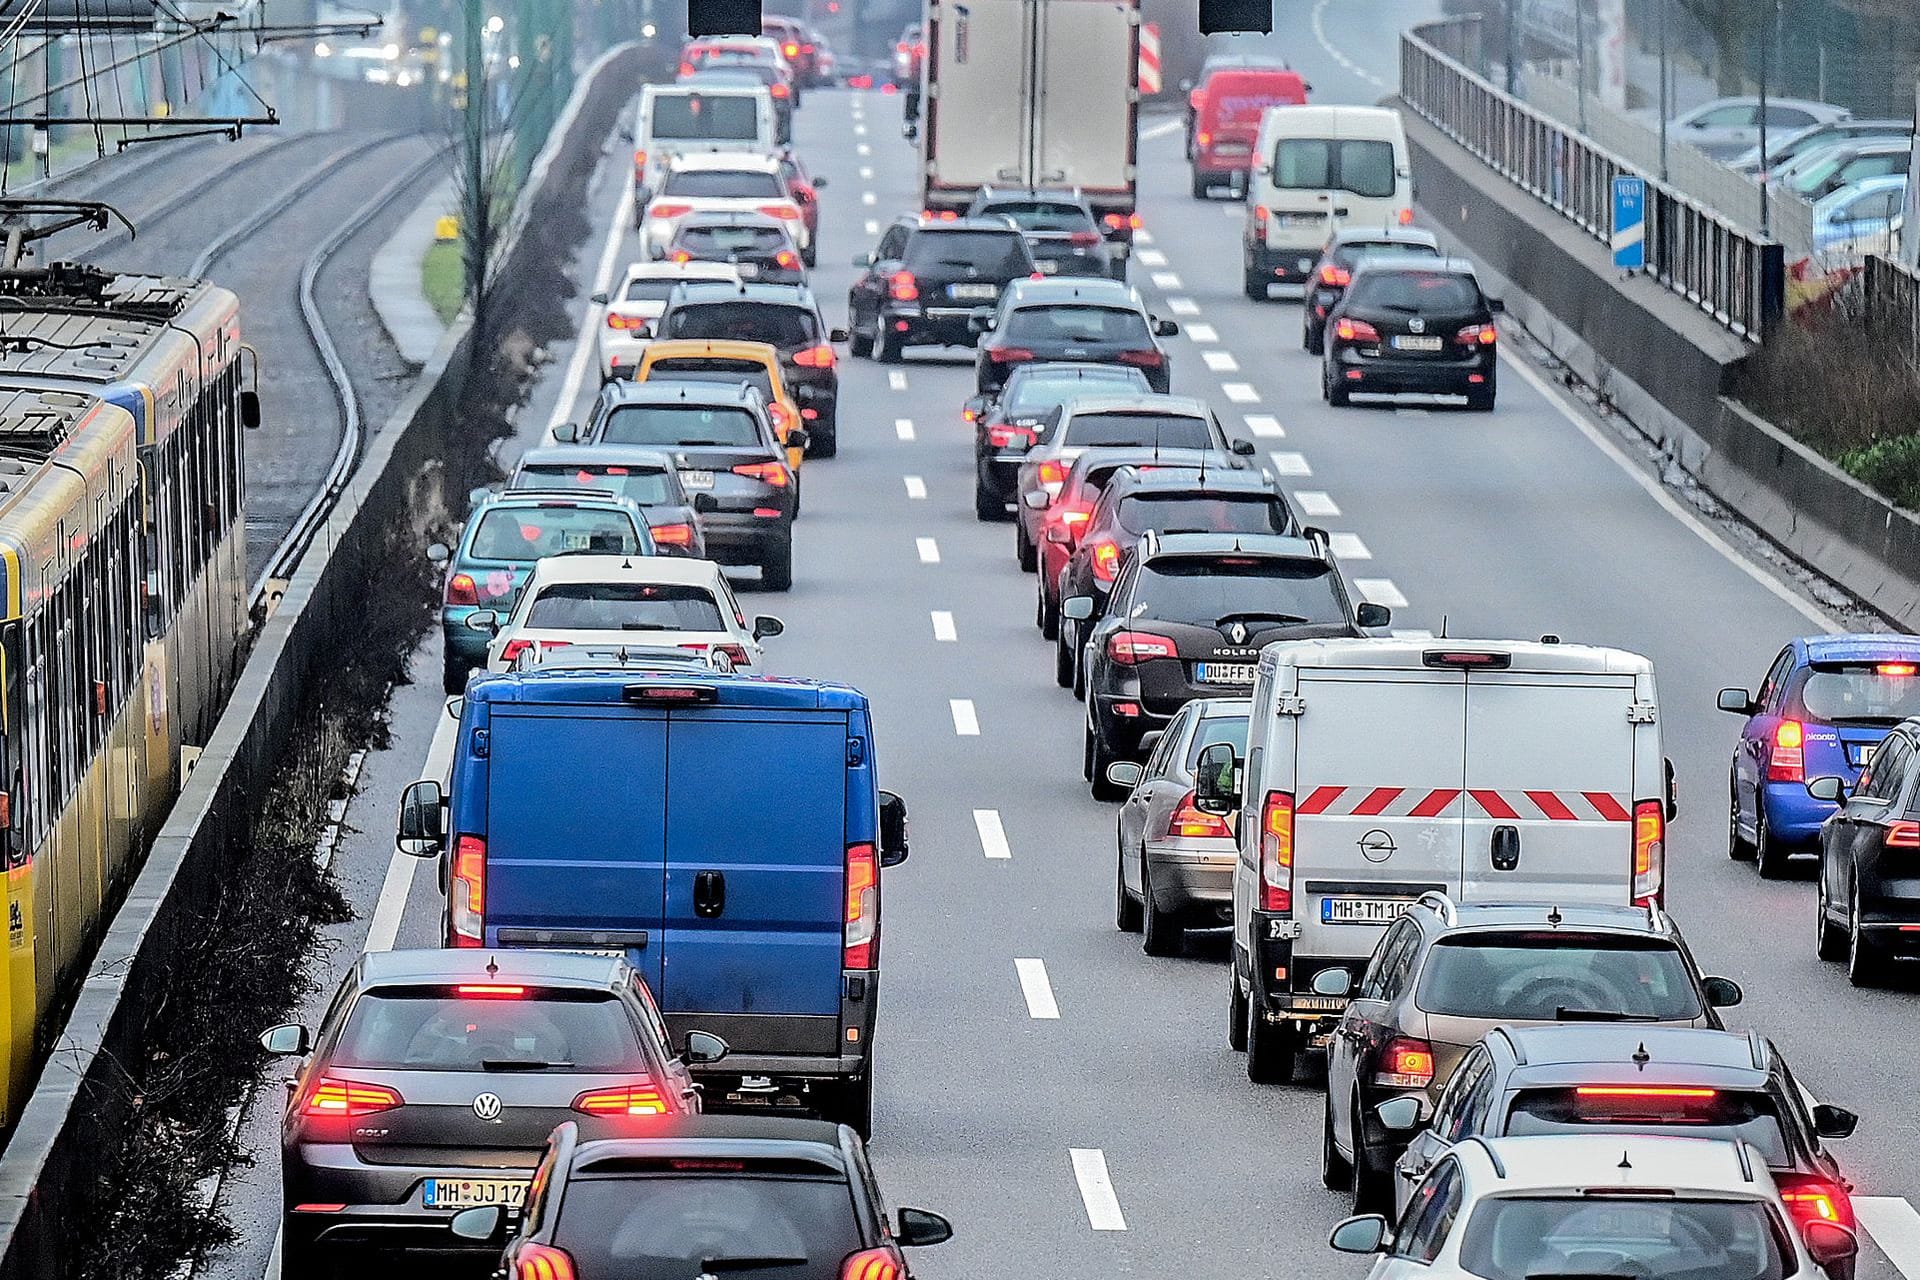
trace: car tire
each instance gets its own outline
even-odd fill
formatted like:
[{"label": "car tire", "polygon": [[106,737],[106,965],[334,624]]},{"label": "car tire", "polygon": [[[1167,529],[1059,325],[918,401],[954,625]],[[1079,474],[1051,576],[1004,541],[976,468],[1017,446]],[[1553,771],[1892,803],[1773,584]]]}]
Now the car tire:
[{"label": "car tire", "polygon": [[858,1076],[844,1080],[834,1088],[832,1119],[853,1129],[863,1140],[871,1137],[872,1125],[872,1064],[870,1059],[867,1071]]},{"label": "car tire", "polygon": [[812,269],[817,266],[817,250],[811,245],[801,254],[802,262],[807,268]]},{"label": "car tire", "polygon": [[1331,406],[1336,408],[1347,407],[1350,403],[1351,395],[1343,381],[1333,378],[1330,368],[1323,375],[1323,385],[1325,401]]},{"label": "car tire", "polygon": [[1060,618],[1057,606],[1049,604],[1043,583],[1036,582],[1036,610],[1035,621],[1044,639],[1055,640],[1059,632]]},{"label": "car tire", "polygon": [[1145,954],[1157,957],[1168,957],[1177,955],[1182,951],[1185,940],[1185,930],[1178,915],[1161,910],[1156,901],[1151,880],[1150,861],[1143,848],[1142,863],[1142,947]]},{"label": "car tire", "polygon": [[1246,297],[1251,301],[1264,302],[1269,300],[1269,285],[1266,275],[1247,269],[1243,274],[1243,289]]},{"label": "car tire", "polygon": [[1261,1084],[1289,1084],[1293,1078],[1298,1048],[1298,1037],[1291,1024],[1272,1025],[1261,1017],[1259,1004],[1249,991],[1246,1020],[1246,1072],[1250,1081]]},{"label": "car tire", "polygon": [[1248,999],[1241,990],[1234,963],[1230,962],[1228,970],[1229,979],[1228,1042],[1231,1049],[1238,1052],[1245,1052],[1247,1045],[1248,1011]]},{"label": "car tire", "polygon": [[1003,521],[1006,517],[1006,505],[977,482],[974,495],[977,521],[990,523]]},{"label": "car tire", "polygon": [[1107,273],[1109,278],[1117,282],[1126,283],[1128,272],[1128,258],[1119,258],[1110,260]]},{"label": "car tire", "polygon": [[875,357],[882,364],[896,364],[901,362],[903,351],[903,345],[896,336],[889,333],[877,321],[874,341]]},{"label": "car tire", "polygon": [[1076,684],[1077,650],[1070,638],[1074,628],[1072,620],[1062,620],[1056,628],[1055,653],[1055,680],[1058,687],[1071,689]]},{"label": "car tire", "polygon": [[1303,349],[1309,353],[1318,356],[1324,354],[1324,331],[1318,327],[1306,326],[1303,330]]},{"label": "car tire", "polygon": [[792,583],[792,541],[787,537],[767,551],[762,560],[762,571],[761,586],[763,590],[784,592],[790,590]]},{"label": "car tire", "polygon": [[1076,700],[1085,702],[1087,695],[1090,660],[1085,658],[1083,645],[1076,644],[1073,656],[1072,692]]},{"label": "car tire", "polygon": [[1142,904],[1128,894],[1124,880],[1124,855],[1116,843],[1115,886],[1116,890],[1115,913],[1116,928],[1123,933],[1139,933],[1142,928]]},{"label": "car tire", "polygon": [[850,305],[849,313],[850,317],[848,346],[850,355],[856,357],[871,358],[875,352],[871,340],[862,334],[856,316]]},{"label": "car tire", "polygon": [[457,696],[463,694],[471,669],[469,664],[448,656],[443,661],[443,691],[450,696]]},{"label": "car tire", "polygon": [[1351,1189],[1352,1165],[1348,1159],[1340,1155],[1334,1139],[1331,1096],[1323,1110],[1323,1137],[1321,1161],[1321,1178],[1323,1186],[1330,1190],[1342,1191]]},{"label": "car tire", "polygon": [[1090,793],[1095,800],[1106,802],[1116,802],[1126,799],[1127,789],[1119,787],[1106,777],[1107,767],[1117,759],[1116,754],[1108,750],[1089,716],[1086,731],[1088,742],[1086,752],[1090,773],[1088,779]]},{"label": "car tire", "polygon": [[1359,1103],[1357,1095],[1351,1104],[1350,1119],[1352,1127],[1353,1151],[1350,1184],[1354,1214],[1389,1213],[1392,1207],[1392,1169],[1379,1169],[1374,1157],[1367,1152]]},{"label": "car tire", "polygon": [[1211,197],[1212,185],[1200,172],[1196,171],[1191,174],[1191,190],[1192,198],[1199,200],[1206,200]]},{"label": "car tire", "polygon": [[837,420],[824,418],[818,419],[809,433],[809,442],[805,454],[809,457],[824,459],[837,457]]},{"label": "car tire", "polygon": [[292,1243],[299,1238],[282,1231],[281,1280],[332,1280],[342,1272],[339,1263],[329,1254],[324,1253],[311,1243]]},{"label": "car tire", "polygon": [[1847,935],[1847,976],[1850,984],[1857,988],[1871,988],[1883,985],[1885,962],[1879,949],[1867,936],[1861,926],[1857,884],[1850,890]]},{"label": "car tire", "polygon": [[1823,867],[1818,876],[1816,911],[1816,956],[1823,961],[1837,961],[1847,957],[1850,944],[1849,931],[1833,924],[1830,916],[1831,906],[1827,891],[1827,880]]},{"label": "car tire", "polygon": [[1756,854],[1755,846],[1744,838],[1740,830],[1737,784],[1730,786],[1728,845],[1729,856],[1732,860],[1746,862],[1754,861]]},{"label": "car tire", "polygon": [[1037,548],[1028,536],[1025,524],[1016,514],[1016,561],[1021,571],[1031,573],[1037,571]]},{"label": "car tire", "polygon": [[1790,849],[1772,834],[1767,820],[1764,798],[1756,805],[1756,863],[1760,876],[1764,879],[1773,880],[1785,878],[1789,873]]},{"label": "car tire", "polygon": [[1496,405],[1496,393],[1491,390],[1469,392],[1467,396],[1467,409],[1472,412],[1492,412]]}]

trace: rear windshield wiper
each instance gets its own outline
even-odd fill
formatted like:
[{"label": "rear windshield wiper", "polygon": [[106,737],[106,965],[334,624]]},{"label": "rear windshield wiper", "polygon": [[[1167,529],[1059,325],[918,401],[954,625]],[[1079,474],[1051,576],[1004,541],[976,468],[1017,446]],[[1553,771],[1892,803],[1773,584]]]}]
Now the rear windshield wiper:
[{"label": "rear windshield wiper", "polygon": [[1555,1009],[1555,1017],[1557,1021],[1626,1022],[1654,1022],[1660,1020],[1653,1015],[1641,1014],[1632,1014],[1611,1010],[1590,1009],[1562,1006]]},{"label": "rear windshield wiper", "polygon": [[570,1069],[574,1067],[573,1062],[520,1059],[505,1059],[487,1058],[481,1060],[480,1064],[483,1070],[491,1072],[524,1071],[540,1071],[556,1069]]},{"label": "rear windshield wiper", "polygon": [[1304,623],[1314,621],[1308,617],[1286,613],[1255,611],[1242,611],[1222,615],[1214,621],[1215,627],[1222,626],[1237,620],[1249,620],[1272,621],[1286,623]]}]

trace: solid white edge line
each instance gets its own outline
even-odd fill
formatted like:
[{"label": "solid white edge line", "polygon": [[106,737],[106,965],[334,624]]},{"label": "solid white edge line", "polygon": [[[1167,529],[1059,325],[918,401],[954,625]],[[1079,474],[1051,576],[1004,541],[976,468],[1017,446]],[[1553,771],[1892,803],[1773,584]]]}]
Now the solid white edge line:
[{"label": "solid white edge line", "polygon": [[1038,1020],[1059,1020],[1060,1014],[1043,961],[1037,958],[1016,958],[1013,962],[1030,1018]]},{"label": "solid white edge line", "polygon": [[968,699],[949,699],[950,711],[957,736],[979,736],[980,730],[976,711],[973,702]]},{"label": "solid white edge line", "polygon": [[932,610],[930,614],[932,628],[935,640],[941,642],[957,642],[957,631],[952,611]]},{"label": "solid white edge line", "polygon": [[[584,309],[565,377],[546,430],[549,443],[556,427],[568,420],[584,379],[588,360],[597,358],[593,337],[596,331],[599,308],[590,302]],[[587,293],[606,292],[610,287],[614,265],[622,240],[622,232],[632,220],[633,198],[631,185],[626,183],[597,266],[592,287]]]},{"label": "solid white edge line", "polygon": [[984,856],[993,860],[1010,860],[1012,855],[999,811],[993,809],[974,809],[972,815]]},{"label": "solid white edge line", "polygon": [[1859,1220],[1878,1247],[1908,1280],[1920,1280],[1920,1213],[1902,1197],[1854,1196],[1852,1202]]},{"label": "solid white edge line", "polygon": [[1091,1228],[1100,1231],[1125,1231],[1126,1223],[1112,1185],[1104,1154],[1100,1149],[1071,1148],[1068,1153]]}]

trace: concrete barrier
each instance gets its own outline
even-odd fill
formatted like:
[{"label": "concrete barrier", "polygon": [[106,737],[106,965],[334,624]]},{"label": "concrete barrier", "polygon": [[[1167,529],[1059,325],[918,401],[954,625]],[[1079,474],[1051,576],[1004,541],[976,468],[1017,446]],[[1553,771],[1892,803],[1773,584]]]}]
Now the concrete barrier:
[{"label": "concrete barrier", "polygon": [[[383,570],[379,549],[391,529],[417,520],[434,461],[460,440],[456,411],[471,362],[471,337],[465,320],[452,328],[410,394],[369,443],[355,479],[296,569],[279,610],[262,628],[228,706],[130,892],[108,929],[75,1005],[0,1163],[0,1280],[44,1280],[66,1274],[76,1239],[99,1226],[87,1213],[94,1199],[101,1152],[116,1149],[126,1131],[132,1099],[125,1082],[145,1057],[148,1025],[165,1003],[172,960],[201,923],[234,844],[243,837],[293,728],[310,699],[310,676],[325,667],[338,639],[358,627],[362,583]],[[545,202],[576,202],[638,80],[633,45],[610,51],[584,76],[532,172],[522,208]],[[508,280],[525,266],[510,248],[500,278]]]}]

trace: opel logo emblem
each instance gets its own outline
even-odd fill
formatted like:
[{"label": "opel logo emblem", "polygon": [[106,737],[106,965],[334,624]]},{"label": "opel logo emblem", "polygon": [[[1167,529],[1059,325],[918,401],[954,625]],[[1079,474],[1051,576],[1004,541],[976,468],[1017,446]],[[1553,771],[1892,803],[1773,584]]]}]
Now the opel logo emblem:
[{"label": "opel logo emblem", "polygon": [[490,1092],[483,1092],[475,1097],[472,1104],[473,1111],[477,1118],[488,1123],[500,1123],[503,1110],[503,1102],[497,1094]]},{"label": "opel logo emblem", "polygon": [[1384,830],[1376,828],[1366,832],[1357,842],[1360,851],[1369,862],[1382,863],[1392,856],[1397,847],[1390,833]]},{"label": "opel logo emblem", "polygon": [[1423,333],[1425,329],[1425,324],[1423,319],[1416,316],[1409,320],[1408,325],[1410,332],[1417,334]]},{"label": "opel logo emblem", "polygon": [[1246,626],[1242,623],[1236,622],[1230,627],[1229,636],[1233,643],[1237,645],[1244,644],[1248,634]]}]

